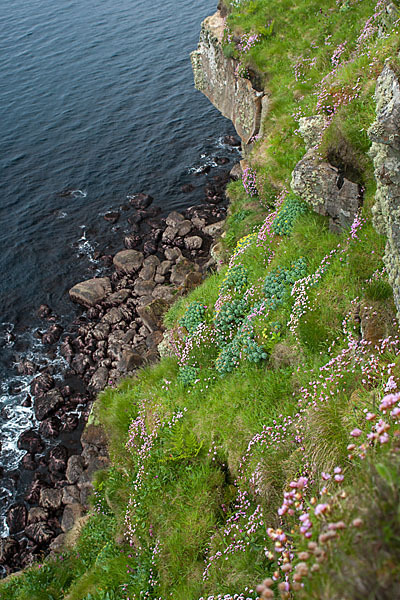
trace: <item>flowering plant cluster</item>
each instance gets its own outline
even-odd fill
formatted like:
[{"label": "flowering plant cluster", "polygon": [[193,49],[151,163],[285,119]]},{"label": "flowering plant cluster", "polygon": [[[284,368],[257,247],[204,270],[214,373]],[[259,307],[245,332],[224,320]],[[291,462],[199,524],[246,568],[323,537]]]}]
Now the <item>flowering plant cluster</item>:
[{"label": "flowering plant cluster", "polygon": [[257,183],[257,178],[256,171],[250,167],[244,167],[242,175],[242,182],[246,193],[250,196],[258,196]]},{"label": "flowering plant cluster", "polygon": [[200,302],[192,302],[188,307],[184,316],[180,319],[179,324],[187,329],[188,333],[192,334],[204,320],[206,312],[206,307]]},{"label": "flowering plant cluster", "polygon": [[308,209],[304,202],[294,196],[289,196],[281,209],[278,213],[272,224],[272,229],[276,235],[289,235],[292,233],[294,225],[298,217],[306,213]]},{"label": "flowering plant cluster", "polygon": [[270,272],[266,277],[264,283],[264,292],[268,302],[270,309],[274,310],[283,305],[285,300],[288,295],[290,286],[294,285],[296,281],[305,276],[307,269],[307,264],[305,258],[299,258],[288,268],[278,267]]}]

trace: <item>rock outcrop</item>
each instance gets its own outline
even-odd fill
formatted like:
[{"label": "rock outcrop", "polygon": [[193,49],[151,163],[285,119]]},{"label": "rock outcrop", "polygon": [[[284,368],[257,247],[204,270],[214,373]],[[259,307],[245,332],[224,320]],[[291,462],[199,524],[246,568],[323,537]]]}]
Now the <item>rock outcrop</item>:
[{"label": "rock outcrop", "polygon": [[398,312],[400,313],[400,77],[391,65],[390,61],[386,61],[384,68],[378,79],[375,93],[376,107],[376,119],[369,129],[368,133],[372,143],[370,154],[373,159],[375,176],[377,184],[376,201],[373,211],[373,222],[377,231],[387,237],[384,260],[388,275],[394,294],[394,298]]},{"label": "rock outcrop", "polygon": [[252,85],[251,81],[236,74],[237,61],[224,55],[222,44],[224,29],[224,20],[219,10],[214,15],[207,17],[202,24],[198,48],[190,54],[194,76],[195,87],[207,96],[214,106],[226,117],[231,120],[244,145],[248,144],[251,138],[259,133],[261,123],[268,106],[268,102],[263,102],[264,92],[255,90]]},{"label": "rock outcrop", "polygon": [[300,131],[306,144],[307,151],[304,157],[296,166],[292,174],[291,189],[299,196],[317,213],[330,218],[330,229],[339,233],[341,229],[350,227],[362,202],[362,193],[359,185],[347,179],[339,169],[325,161],[321,160],[316,151],[316,147],[321,139],[325,124],[324,118],[320,116],[315,116],[300,120]]}]

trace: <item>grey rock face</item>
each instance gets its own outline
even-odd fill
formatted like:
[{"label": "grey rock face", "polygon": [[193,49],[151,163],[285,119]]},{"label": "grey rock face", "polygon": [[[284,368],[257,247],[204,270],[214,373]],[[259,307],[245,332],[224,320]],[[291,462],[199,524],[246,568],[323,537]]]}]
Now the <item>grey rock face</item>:
[{"label": "grey rock face", "polygon": [[300,131],[304,137],[308,150],[304,157],[296,166],[292,174],[291,189],[299,196],[316,212],[321,215],[330,217],[330,229],[339,233],[341,229],[350,227],[362,202],[362,193],[359,185],[349,180],[335,167],[317,157],[315,147],[319,142],[326,124],[324,117],[316,116],[301,119],[300,126]]},{"label": "grey rock face", "polygon": [[368,133],[372,143],[370,154],[373,159],[375,176],[377,184],[376,201],[373,211],[373,223],[378,232],[387,236],[384,260],[390,282],[393,288],[394,298],[398,312],[400,314],[400,85],[399,78],[387,61],[378,79],[375,93],[376,107],[376,119],[369,129]]},{"label": "grey rock face", "polygon": [[[249,80],[239,76],[235,72],[237,64],[234,60],[225,56],[222,47],[222,43],[224,28],[224,20],[219,10],[213,15],[207,18],[202,24],[199,43],[197,50],[191,53],[191,60],[196,88],[207,96],[214,106],[226,117],[231,120],[237,132],[244,144],[248,144],[251,138],[259,132],[262,115],[262,98],[264,94],[255,90]],[[264,103],[266,108],[268,103]]]},{"label": "grey rock face", "polygon": [[125,250],[116,254],[113,259],[113,263],[118,270],[128,274],[131,274],[139,270],[143,263],[144,257],[143,253],[135,250]]}]

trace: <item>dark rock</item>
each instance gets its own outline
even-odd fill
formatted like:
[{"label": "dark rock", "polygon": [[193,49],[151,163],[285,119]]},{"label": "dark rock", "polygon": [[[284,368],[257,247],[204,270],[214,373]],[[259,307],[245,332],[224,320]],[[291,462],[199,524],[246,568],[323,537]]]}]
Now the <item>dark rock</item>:
[{"label": "dark rock", "polygon": [[21,360],[18,364],[17,369],[18,373],[22,375],[27,375],[31,376],[32,375],[37,371],[37,367],[32,361],[28,360]]},{"label": "dark rock", "polygon": [[150,206],[150,205],[153,201],[153,199],[150,195],[143,193],[140,193],[129,196],[128,197],[129,201],[132,206],[139,210],[143,210]]},{"label": "dark rock", "polygon": [[143,358],[140,354],[129,349],[125,349],[121,351],[120,359],[117,365],[118,370],[122,373],[129,372],[137,368],[143,364]]},{"label": "dark rock", "polygon": [[30,429],[21,433],[18,440],[17,445],[20,450],[25,450],[31,454],[39,453],[43,451],[44,447],[43,441],[38,433],[32,429]]},{"label": "dark rock", "polygon": [[50,509],[54,511],[58,510],[61,506],[62,502],[62,490],[60,489],[45,488],[40,490],[40,498],[39,503],[41,507]]},{"label": "dark rock", "polygon": [[160,329],[151,333],[147,336],[145,341],[146,345],[149,349],[157,349],[158,344],[160,344],[163,340],[163,333]]},{"label": "dark rock", "polygon": [[93,493],[93,489],[94,489],[92,484],[88,482],[81,485],[80,492],[80,503],[87,508],[88,506],[88,502],[89,498]]},{"label": "dark rock", "polygon": [[119,289],[108,297],[107,299],[107,303],[113,306],[118,306],[123,303],[129,298],[130,294],[131,293],[129,289]]},{"label": "dark rock", "polygon": [[115,223],[119,220],[120,214],[119,212],[110,211],[104,215],[104,218],[105,220],[114,224]]},{"label": "dark rock", "polygon": [[58,325],[52,325],[42,337],[42,343],[52,345],[50,344],[54,344],[59,341],[60,338],[62,333],[62,327]]},{"label": "dark rock", "polygon": [[25,528],[25,535],[37,544],[41,546],[48,545],[51,540],[55,535],[54,531],[53,531],[45,521],[39,521],[41,522],[34,523]]},{"label": "dark rock", "polygon": [[60,352],[64,359],[65,359],[70,365],[74,354],[74,351],[71,344],[70,345],[69,341],[65,340],[61,345],[60,350]]},{"label": "dark rock", "polygon": [[158,249],[157,244],[158,243],[153,240],[148,240],[144,243],[143,247],[143,251],[146,256],[156,254],[156,253]]},{"label": "dark rock", "polygon": [[232,135],[225,135],[223,139],[223,143],[230,146],[235,147],[240,147],[241,145],[241,140],[238,138]]},{"label": "dark rock", "polygon": [[62,500],[63,504],[69,504],[80,503],[80,498],[81,496],[79,488],[75,485],[68,485],[63,488],[63,495]]},{"label": "dark rock", "polygon": [[98,259],[100,259],[105,267],[110,267],[113,263],[113,257],[110,255],[103,255]]},{"label": "dark rock", "polygon": [[23,401],[22,400],[21,406],[26,407],[31,407],[32,405],[32,399],[30,395],[28,393]]},{"label": "dark rock", "polygon": [[109,323],[103,322],[99,322],[93,330],[92,333],[95,339],[100,341],[102,340],[106,340],[111,328]]},{"label": "dark rock", "polygon": [[30,386],[30,391],[34,396],[38,396],[44,394],[50,390],[54,387],[54,379],[50,374],[46,373],[42,373],[37,377],[33,380]]},{"label": "dark rock", "polygon": [[217,157],[216,156],[215,161],[217,164],[218,165],[224,165],[228,163],[229,163],[229,158],[225,157]]},{"label": "dark rock", "polygon": [[69,414],[65,416],[63,420],[61,429],[62,431],[67,433],[71,432],[77,428],[79,424],[79,418],[77,415]]},{"label": "dark rock", "polygon": [[124,245],[126,249],[133,249],[139,246],[141,242],[141,237],[135,234],[131,234],[124,237]]},{"label": "dark rock", "polygon": [[68,451],[66,447],[60,444],[50,450],[48,467],[50,472],[55,473],[61,473],[65,471],[67,467]]},{"label": "dark rock", "polygon": [[165,258],[170,261],[172,262],[176,262],[176,260],[182,256],[182,253],[180,249],[176,248],[166,248],[164,252]]},{"label": "dark rock", "polygon": [[165,230],[162,235],[162,241],[168,244],[171,244],[177,235],[178,233],[178,227],[176,226],[168,226]]},{"label": "dark rock", "polygon": [[135,293],[139,296],[146,296],[151,295],[152,292],[155,286],[156,285],[154,281],[145,281],[139,278],[138,278],[135,283],[134,288]]},{"label": "dark rock", "polygon": [[63,404],[64,400],[59,390],[54,388],[42,396],[36,397],[34,401],[34,409],[36,418],[38,421],[42,421],[56,411]]},{"label": "dark rock", "polygon": [[10,537],[0,538],[0,564],[4,564],[9,563],[12,558],[18,553],[19,549],[19,544],[14,538]]},{"label": "dark rock", "polygon": [[29,486],[27,491],[23,499],[30,504],[36,504],[39,502],[40,494],[43,488],[44,484],[40,479],[35,479]]},{"label": "dark rock", "polygon": [[60,419],[56,416],[52,416],[42,421],[39,426],[39,431],[42,436],[46,438],[55,438],[59,435],[61,428],[61,423]]},{"label": "dark rock", "polygon": [[28,470],[34,471],[37,467],[38,466],[34,458],[34,454],[26,453],[22,459],[21,462],[22,468]]},{"label": "dark rock", "polygon": [[51,310],[49,306],[45,304],[41,304],[37,312],[38,316],[38,317],[43,319],[49,317],[51,313]]},{"label": "dark rock", "polygon": [[12,535],[21,531],[23,531],[26,525],[28,512],[26,506],[23,504],[14,504],[9,508],[6,519],[7,527],[8,525],[10,535]]},{"label": "dark rock", "polygon": [[79,283],[69,290],[70,299],[86,307],[90,307],[94,306],[103,300],[112,290],[110,280],[107,276],[103,278],[95,278],[85,281]]},{"label": "dark rock", "polygon": [[71,365],[77,374],[82,375],[84,374],[88,367],[89,367],[93,364],[92,363],[89,357],[84,354],[80,353],[80,354],[75,355],[72,361]]}]

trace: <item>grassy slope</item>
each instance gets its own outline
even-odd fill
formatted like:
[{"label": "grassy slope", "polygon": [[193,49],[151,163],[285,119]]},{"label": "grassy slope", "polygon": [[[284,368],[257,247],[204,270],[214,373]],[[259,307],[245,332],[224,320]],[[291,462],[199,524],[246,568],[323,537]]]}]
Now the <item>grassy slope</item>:
[{"label": "grassy slope", "polygon": [[[388,415],[380,414],[387,424],[388,441],[364,442],[375,421],[365,421],[365,410],[377,413],[390,374],[397,381],[400,363],[391,293],[381,268],[385,240],[374,232],[369,217],[375,191],[366,130],[374,118],[373,87],[385,59],[398,53],[397,32],[378,38],[375,31],[364,43],[356,42],[370,17],[373,26],[382,20],[373,1],[252,0],[232,3],[227,23],[235,37],[257,31],[262,38],[239,60],[262,76],[272,101],[263,136],[254,146],[251,160],[260,197],[248,198],[241,182],[230,185],[231,208],[224,243],[227,264],[187,297],[177,302],[165,318],[180,356],[165,357],[156,367],[139,371],[138,377],[102,394],[97,405],[98,416],[109,433],[114,468],[98,475],[94,515],[86,524],[76,545],[57,560],[49,560],[0,586],[0,598],[86,600],[164,598],[191,600],[218,594],[255,598],[254,586],[266,577],[275,574],[274,597],[285,597],[283,564],[300,565],[290,593],[292,598],[393,598],[399,596],[399,480],[396,424]],[[319,100],[320,112],[333,116],[319,152],[344,163],[366,188],[362,225],[355,236],[330,234],[326,220],[308,211],[298,217],[289,235],[259,235],[269,229],[263,222],[289,186],[291,171],[304,152],[295,116],[314,114]],[[228,295],[237,300],[248,299],[237,320],[251,315],[251,338],[267,357],[251,363],[256,356],[243,350],[238,366],[221,376],[219,354],[227,350],[213,328]],[[303,295],[299,286],[275,308],[259,308],[265,297],[265,275],[281,268],[289,269],[304,257],[310,277],[324,265],[321,276]],[[194,301],[206,306],[201,327],[191,336],[178,324]],[[359,343],[361,318],[369,339],[394,337],[379,350]],[[277,517],[284,493],[294,489],[293,513]],[[229,274],[234,266],[241,265],[242,284],[229,288]],[[300,515],[309,514],[311,537],[302,535]],[[361,430],[354,450],[347,450],[353,428]],[[346,41],[337,70],[331,58]],[[348,102],[344,96],[356,85],[357,97]],[[294,486],[301,475],[308,479],[305,488]],[[322,538],[343,520],[344,529]],[[241,323],[232,322],[225,331],[234,333]],[[238,240],[254,232],[250,238],[236,246]],[[227,46],[226,51],[237,54],[237,48]],[[330,480],[320,478],[329,471]]]}]

